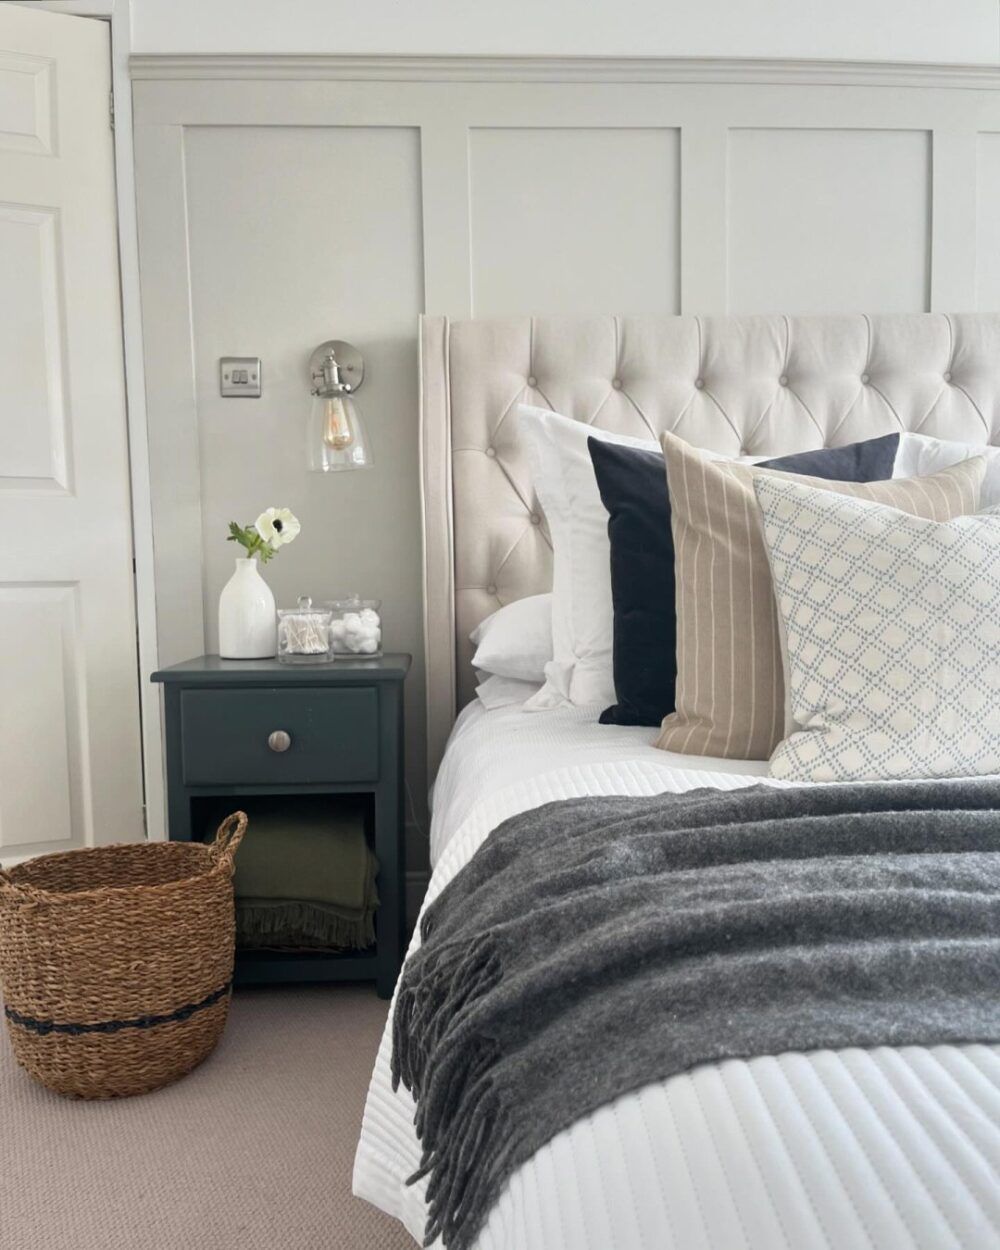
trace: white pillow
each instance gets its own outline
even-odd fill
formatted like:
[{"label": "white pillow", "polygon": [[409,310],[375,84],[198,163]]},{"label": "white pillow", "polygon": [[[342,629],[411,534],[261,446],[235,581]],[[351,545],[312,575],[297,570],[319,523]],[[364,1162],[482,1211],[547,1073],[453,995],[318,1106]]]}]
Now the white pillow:
[{"label": "white pillow", "polygon": [[536,687],[545,680],[545,666],[552,658],[552,594],[546,593],[517,600],[502,607],[482,621],[471,633],[470,640],[477,648],[472,660],[473,667],[485,673],[532,683]]},{"label": "white pillow", "polygon": [[524,703],[538,691],[538,682],[528,682],[495,675],[490,675],[477,686],[476,697],[487,711]]},{"label": "white pillow", "polygon": [[900,435],[893,471],[893,478],[903,478],[928,476],[974,456],[985,456],[986,470],[979,504],[984,509],[1000,503],[1000,447],[970,445],[919,434],[905,432]]},{"label": "white pillow", "polygon": [[943,522],[918,518],[882,504],[805,486],[777,475],[754,479],[782,624],[787,687],[793,730],[771,755],[770,775],[787,780],[815,782],[967,776],[1000,773],[1000,508]]},{"label": "white pillow", "polygon": [[545,686],[528,705],[532,710],[564,703],[609,705],[615,701],[612,660],[613,613],[610,574],[610,545],[607,532],[608,515],[601,500],[587,444],[589,437],[659,453],[659,443],[602,431],[546,410],[519,404],[517,414],[531,469],[535,490],[545,514],[553,546],[552,658],[545,668]]}]

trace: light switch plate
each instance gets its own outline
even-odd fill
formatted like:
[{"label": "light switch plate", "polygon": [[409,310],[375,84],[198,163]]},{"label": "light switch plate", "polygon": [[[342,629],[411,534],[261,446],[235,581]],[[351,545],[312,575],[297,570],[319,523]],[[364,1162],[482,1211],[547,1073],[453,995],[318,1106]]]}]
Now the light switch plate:
[{"label": "light switch plate", "polygon": [[262,378],[260,357],[222,357],[220,361],[220,396],[225,397],[260,397],[262,392]]}]

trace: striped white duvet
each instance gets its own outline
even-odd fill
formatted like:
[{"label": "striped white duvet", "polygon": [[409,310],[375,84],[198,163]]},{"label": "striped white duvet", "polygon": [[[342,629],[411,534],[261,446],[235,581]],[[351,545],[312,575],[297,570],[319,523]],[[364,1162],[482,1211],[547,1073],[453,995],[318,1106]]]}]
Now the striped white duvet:
[{"label": "striped white duvet", "polygon": [[[977,1045],[792,1054],[707,1065],[625,1096],[560,1134],[515,1174],[480,1236],[480,1250],[806,1250],[1000,1248],[1000,1048]],[[726,790],[757,781],[763,765],[698,761],[652,749],[655,731],[596,725],[594,709],[562,709],[530,716],[516,707],[486,712],[476,704],[459,719],[435,788],[430,901],[459,870],[499,821],[545,802],[589,794],[650,794],[709,785]],[[412,1126],[413,1104],[405,1090],[393,1095],[389,1078],[390,1038],[386,1031],[373,1073],[354,1170],[354,1192],[401,1220],[419,1241],[424,1223],[423,1186],[405,1187],[421,1153]]]}]

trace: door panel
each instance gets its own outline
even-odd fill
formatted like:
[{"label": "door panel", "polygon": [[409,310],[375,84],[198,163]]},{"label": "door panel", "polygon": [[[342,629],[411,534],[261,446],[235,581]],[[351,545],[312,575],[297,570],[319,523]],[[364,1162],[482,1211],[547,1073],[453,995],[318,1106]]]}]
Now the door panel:
[{"label": "door panel", "polygon": [[[0,374],[5,380],[5,392],[0,413],[0,447],[4,448],[0,489],[68,489],[66,421],[62,382],[64,347],[62,304],[59,293],[58,220],[55,211],[0,204],[0,267],[4,297],[0,303]],[[17,292],[17,298],[6,298],[10,292]]]},{"label": "door panel", "polygon": [[0,378],[0,713],[0,854],[6,862],[45,851],[143,836],[138,686],[112,136],[109,123],[110,51],[107,23],[0,4]]},{"label": "door panel", "polygon": [[21,52],[0,49],[0,151],[13,151],[48,154],[53,153],[53,63],[48,57],[34,56]]}]

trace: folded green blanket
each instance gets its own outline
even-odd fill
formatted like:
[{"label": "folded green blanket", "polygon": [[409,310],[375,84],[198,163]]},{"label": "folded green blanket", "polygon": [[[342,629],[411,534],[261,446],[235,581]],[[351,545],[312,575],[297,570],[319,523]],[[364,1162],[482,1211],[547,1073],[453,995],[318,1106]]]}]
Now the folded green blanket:
[{"label": "folded green blanket", "polygon": [[366,947],[374,941],[374,912],[378,902],[375,884],[378,865],[365,837],[365,810],[361,803],[339,799],[335,805],[326,798],[291,806],[263,802],[255,806],[237,860],[235,878],[237,941],[241,944]]}]

